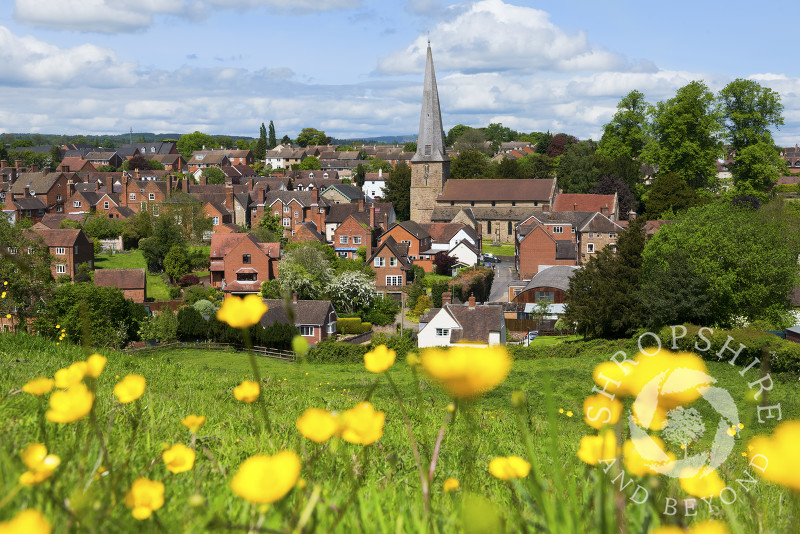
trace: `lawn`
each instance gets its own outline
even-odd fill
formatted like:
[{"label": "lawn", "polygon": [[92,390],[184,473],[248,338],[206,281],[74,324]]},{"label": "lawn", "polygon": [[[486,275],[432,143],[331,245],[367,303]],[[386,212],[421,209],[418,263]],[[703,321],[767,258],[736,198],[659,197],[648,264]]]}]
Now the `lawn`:
[{"label": "lawn", "polygon": [[[559,531],[618,533],[617,521],[624,521],[629,532],[642,532],[661,521],[735,517],[744,532],[790,532],[796,505],[787,493],[762,481],[725,512],[715,499],[713,514],[703,502],[693,518],[663,516],[665,498],[685,496],[673,478],[646,477],[640,484],[650,489],[648,504],[639,506],[629,500],[635,484],[620,493],[600,469],[586,466],[575,457],[580,437],[596,433],[581,420],[583,399],[591,393],[593,368],[612,355],[588,352],[579,357],[516,361],[504,382],[475,402],[459,402],[454,422],[442,428],[451,401],[436,385],[413,373],[405,361],[397,361],[388,373],[403,398],[402,409],[386,377],[370,373],[360,364],[309,364],[256,359],[272,431],[260,430],[260,410],[234,399],[233,388],[252,375],[248,354],[182,349],[130,355],[104,351],[110,361],[97,381],[96,417],[100,424],[94,430],[87,418],[71,424],[39,423],[47,401],[18,391],[22,384],[36,376],[48,376],[86,355],[79,347],[61,346],[38,337],[0,335],[0,391],[7,393],[0,400],[0,495],[7,497],[0,509],[0,521],[29,506],[43,512],[58,530],[195,532],[215,530],[328,531],[344,510],[336,532],[474,532],[522,530],[521,522],[532,532],[543,527],[530,493],[540,478],[549,503],[574,503],[574,528]],[[301,460],[301,483],[282,501],[270,506],[249,505],[231,490],[230,482],[246,458],[258,453],[272,454],[285,449],[296,451]],[[366,397],[387,415],[382,437],[369,448],[335,439],[319,445],[300,436],[295,422],[308,406],[344,413]],[[754,408],[744,401],[747,385],[736,368],[724,362],[708,362],[709,373],[735,398],[745,427],[722,474],[733,488],[746,466],[740,455],[752,435],[770,430],[753,421]],[[50,482],[16,492],[17,479],[25,469],[19,458],[20,450],[37,440],[62,459]],[[164,506],[142,523],[132,518],[123,496],[137,476],[162,481],[165,486]],[[429,459],[441,427],[441,450],[434,473],[427,521],[405,415],[419,442],[422,456]],[[506,484],[486,472],[491,457],[517,455],[534,461],[535,471],[521,483]],[[192,471],[171,475],[160,458],[162,449],[179,442],[198,450]],[[146,378],[145,396],[130,404],[115,403],[111,390],[120,377],[136,373]],[[798,417],[794,383],[777,381],[769,402],[783,402],[783,419]],[[205,415],[208,419],[195,438],[179,423],[188,414]],[[514,391],[524,392],[527,400],[519,420],[510,404]],[[454,494],[443,493],[442,484],[449,476],[460,480],[462,489]],[[260,480],[259,488],[279,484],[277,474]],[[697,406],[704,417],[714,416],[709,406]],[[95,435],[103,434],[107,460]],[[596,507],[606,495],[609,509]]]},{"label": "lawn", "polygon": [[493,245],[493,240],[489,239],[484,239],[482,242],[482,251],[485,253],[490,253],[496,256],[515,256],[515,247],[513,243],[501,243],[500,245],[496,246]]}]

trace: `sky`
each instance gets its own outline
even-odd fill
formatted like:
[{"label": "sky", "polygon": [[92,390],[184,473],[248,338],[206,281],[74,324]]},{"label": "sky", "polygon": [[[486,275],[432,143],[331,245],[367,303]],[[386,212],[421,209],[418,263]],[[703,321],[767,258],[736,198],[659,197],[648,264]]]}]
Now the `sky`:
[{"label": "sky", "polygon": [[52,134],[118,134],[128,132],[187,133],[197,130],[211,134],[258,136],[260,124],[274,121],[277,135],[295,137],[303,127],[314,127],[337,139],[417,134],[427,40],[431,42],[445,129],[458,124],[480,127],[495,121],[521,132],[541,131],[564,132],[582,139],[599,139],[619,100],[632,89],[640,90],[651,104],[673,97],[678,88],[699,79],[715,92],[736,78],[752,79],[782,95],[785,125],[773,131],[776,142],[788,147],[800,142],[800,71],[793,20],[796,2],[774,0],[764,9],[736,0],[676,0],[665,2],[625,0],[540,2],[519,0],[485,0],[462,2],[431,0],[0,0],[0,132],[36,132]]}]

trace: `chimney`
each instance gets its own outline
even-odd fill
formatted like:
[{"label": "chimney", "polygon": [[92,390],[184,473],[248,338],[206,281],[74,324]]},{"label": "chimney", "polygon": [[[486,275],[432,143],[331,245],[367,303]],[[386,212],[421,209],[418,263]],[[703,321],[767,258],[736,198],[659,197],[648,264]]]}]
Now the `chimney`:
[{"label": "chimney", "polygon": [[139,168],[136,168],[134,171],[134,179],[138,181],[140,178],[140,173]]},{"label": "chimney", "polygon": [[382,177],[382,168],[379,168],[378,177],[380,180]]},{"label": "chimney", "polygon": [[357,200],[358,210],[359,212],[363,212],[364,210],[364,206],[365,202],[363,197],[361,197]]},{"label": "chimney", "polygon": [[24,198],[27,198],[31,196],[30,193],[30,189],[28,185],[27,184],[24,188]]},{"label": "chimney", "polygon": [[173,182],[173,176],[171,172],[167,174],[166,179],[167,183],[166,192],[166,199],[169,199],[174,185]]},{"label": "chimney", "polygon": [[295,291],[292,296],[292,300],[295,305],[298,301],[298,295]]},{"label": "chimney", "polygon": [[577,203],[574,203],[573,206],[573,211],[577,211]]},{"label": "chimney", "polygon": [[121,184],[122,188],[121,193],[122,193],[121,204],[127,207],[128,203],[128,177],[124,172],[121,178]]},{"label": "chimney", "polygon": [[38,164],[33,164],[32,166],[31,164],[30,172],[38,172],[39,170]]},{"label": "chimney", "polygon": [[637,215],[637,211],[636,213],[633,209],[631,209],[628,214],[629,220],[633,220],[636,219]]},{"label": "chimney", "polygon": [[3,159],[4,160],[0,160],[0,168],[5,168],[9,165],[7,165],[7,160]]},{"label": "chimney", "polygon": [[249,190],[250,191],[252,191],[254,189],[254,185],[255,181],[254,178],[250,178],[248,182]]},{"label": "chimney", "polygon": [[233,211],[234,209],[234,187],[230,184],[225,184],[225,206],[228,210]]},{"label": "chimney", "polygon": [[468,305],[469,309],[475,309],[476,304],[474,294],[470,294],[470,296],[468,300]]},{"label": "chimney", "polygon": [[17,168],[19,173],[19,169],[21,169],[22,165],[22,161],[18,159],[16,160],[15,161],[15,168]]},{"label": "chimney", "polygon": [[374,204],[370,205],[369,212],[369,222],[370,228],[374,229],[375,227],[375,209]]},{"label": "chimney", "polygon": [[70,178],[67,182],[66,195],[66,200],[70,199],[74,190],[74,184],[73,182]]},{"label": "chimney", "polygon": [[207,184],[207,177],[203,174],[201,172],[200,179],[200,185],[202,186],[206,186]]},{"label": "chimney", "polygon": [[449,292],[443,292],[441,298],[442,296],[442,308],[446,305],[450,305],[452,302],[452,293],[448,291]]},{"label": "chimney", "polygon": [[319,192],[317,188],[314,188],[312,191],[312,204],[318,204],[319,202]]}]

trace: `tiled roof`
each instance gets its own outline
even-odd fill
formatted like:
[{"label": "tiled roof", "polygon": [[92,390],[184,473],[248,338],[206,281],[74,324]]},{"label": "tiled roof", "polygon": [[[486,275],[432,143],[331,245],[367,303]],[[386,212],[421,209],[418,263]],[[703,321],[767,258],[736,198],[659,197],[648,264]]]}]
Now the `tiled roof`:
[{"label": "tiled roof", "polygon": [[329,190],[334,189],[351,201],[354,200],[363,199],[365,196],[362,190],[355,186],[351,184],[334,184],[329,187],[322,192],[322,195]]},{"label": "tiled roof", "polygon": [[533,288],[542,287],[551,287],[566,291],[569,286],[569,281],[574,272],[580,267],[572,266],[552,266],[538,272],[528,283],[524,289],[526,291]]},{"label": "tiled roof", "polygon": [[75,245],[79,236],[83,231],[79,229],[41,229],[36,231],[42,238],[45,244],[49,247],[71,247]]},{"label": "tiled roof", "polygon": [[416,238],[420,240],[426,239],[431,237],[427,230],[418,223],[414,221],[409,220],[395,224],[403,228]]},{"label": "tiled roof", "polygon": [[562,193],[556,195],[552,210],[557,212],[562,211],[588,211],[601,212],[601,207],[606,209],[605,214],[609,214],[613,211],[615,203],[615,195],[589,194],[568,194]]},{"label": "tiled roof", "polygon": [[471,308],[467,305],[456,305],[448,304],[443,307],[461,326],[461,330],[454,329],[451,333],[451,342],[475,342],[487,344],[489,340],[489,335],[491,331],[500,332],[503,322],[503,308],[499,305],[477,305]]},{"label": "tiled roof", "polygon": [[146,276],[144,267],[139,269],[95,269],[94,284],[98,286],[104,286],[117,287],[123,289],[144,289],[146,286]]},{"label": "tiled roof", "polygon": [[446,181],[442,194],[438,198],[438,202],[464,202],[477,200],[486,201],[516,201],[520,202],[535,201],[548,201],[554,184],[554,179],[457,179]]},{"label": "tiled roof", "polygon": [[[294,325],[311,325],[320,326],[329,323],[329,313],[333,309],[330,301],[326,300],[299,300],[295,303],[289,303],[294,309]],[[260,322],[265,327],[270,326],[276,322],[283,323],[290,323],[286,307],[286,302],[281,299],[267,299],[263,301],[268,305],[268,310],[262,317]]]},{"label": "tiled roof", "polygon": [[474,230],[474,229],[462,223],[433,222],[419,225],[430,234],[433,243],[448,243],[459,231],[464,230],[468,236],[477,241],[477,235]]}]

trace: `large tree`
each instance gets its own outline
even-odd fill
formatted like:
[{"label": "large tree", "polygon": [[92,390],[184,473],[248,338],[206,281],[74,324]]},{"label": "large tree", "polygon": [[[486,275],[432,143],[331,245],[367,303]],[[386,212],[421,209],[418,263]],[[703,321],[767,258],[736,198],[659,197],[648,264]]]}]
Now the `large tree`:
[{"label": "large tree", "polygon": [[253,152],[254,159],[258,161],[265,158],[268,145],[267,138],[267,134],[265,126],[263,122],[260,128],[260,134],[258,139],[256,142]]},{"label": "large tree", "polygon": [[485,154],[490,154],[492,150],[490,144],[486,143],[487,139],[485,134],[480,130],[468,128],[456,139],[453,145],[453,148],[460,153],[465,152],[479,152]]},{"label": "large tree", "polygon": [[300,164],[297,164],[297,170],[321,170],[321,165],[320,161],[317,157],[313,156],[308,156],[304,158]]},{"label": "large tree", "polygon": [[770,141],[762,140],[741,148],[736,153],[734,162],[731,166],[731,171],[736,189],[739,194],[751,194],[765,191],[782,176],[788,173],[788,168],[785,160],[781,157],[778,149]]},{"label": "large tree", "polygon": [[151,272],[160,272],[164,270],[164,260],[171,248],[175,245],[183,245],[185,242],[181,228],[176,221],[174,217],[166,216],[166,214],[157,218],[153,227],[153,234],[149,237],[142,239],[139,243],[139,248],[142,252],[148,267]]},{"label": "large tree", "polygon": [[456,157],[452,159],[450,169],[450,179],[459,179],[482,178],[486,177],[489,169],[489,159],[483,152],[476,150],[465,150]]},{"label": "large tree", "polygon": [[311,145],[327,145],[327,137],[324,131],[322,131],[312,128],[303,128],[296,141],[299,146],[304,147]]},{"label": "large tree", "polygon": [[620,220],[628,220],[630,212],[637,210],[637,203],[627,183],[619,178],[612,175],[608,175],[601,178],[600,180],[590,192],[596,194],[610,195],[616,193]]},{"label": "large tree", "polygon": [[631,159],[638,159],[647,141],[648,115],[650,107],[645,100],[644,94],[634,89],[620,100],[617,106],[617,111],[609,123],[604,126],[602,135],[598,148],[598,154],[604,157],[612,159],[620,158]]},{"label": "large tree", "polygon": [[276,133],[273,121],[271,119],[270,122],[268,132],[268,137],[267,147],[270,151],[277,146],[277,142]]},{"label": "large tree", "polygon": [[652,113],[652,130],[653,136],[643,152],[643,159],[658,167],[658,173],[676,173],[694,188],[714,186],[716,178],[716,160],[721,150],[721,144],[718,137],[722,128],[720,114],[715,104],[716,99],[703,82],[693,81],[678,90],[675,97],[658,103]]},{"label": "large tree", "polygon": [[309,300],[318,299],[325,295],[324,291],[333,278],[333,271],[330,261],[319,248],[309,243],[302,243],[286,251],[278,266],[279,274],[278,280],[282,291],[292,294],[296,293],[301,300]]},{"label": "large tree", "polygon": [[348,270],[341,273],[332,278],[326,288],[326,292],[334,305],[335,309],[342,313],[350,313],[363,310],[369,308],[375,296],[375,289],[374,278],[362,272],[352,270]]},{"label": "large tree", "polygon": [[595,155],[597,146],[593,141],[589,140],[569,145],[558,162],[557,172],[558,180],[558,186],[565,193],[588,193],[596,185],[600,178],[601,172],[597,165],[598,159]]},{"label": "large tree", "polygon": [[656,177],[647,194],[645,205],[645,211],[648,219],[660,219],[666,214],[672,215],[702,203],[702,199],[698,195],[696,191],[689,186],[683,178],[673,173],[667,173]]},{"label": "large tree", "polygon": [[216,167],[207,167],[202,170],[201,175],[206,178],[207,184],[212,185],[221,185],[226,183],[226,177],[224,173],[220,168]]},{"label": "large tree", "polygon": [[196,131],[190,134],[183,134],[178,140],[176,144],[178,150],[181,156],[188,161],[194,151],[200,150],[204,147],[210,148],[210,147],[214,146],[214,139],[209,135]]},{"label": "large tree", "polygon": [[385,182],[384,197],[385,201],[392,203],[394,207],[396,215],[398,221],[408,220],[410,216],[410,199],[411,177],[411,168],[404,162],[398,162],[398,164]]},{"label": "large tree", "polygon": [[718,97],[724,125],[725,140],[734,152],[738,153],[743,148],[763,142],[769,144],[773,143],[772,135],[769,129],[771,125],[777,127],[785,123],[782,115],[783,107],[780,96],[777,92],[761,86],[758,82],[739,78],[731,82],[720,91]]}]

